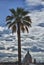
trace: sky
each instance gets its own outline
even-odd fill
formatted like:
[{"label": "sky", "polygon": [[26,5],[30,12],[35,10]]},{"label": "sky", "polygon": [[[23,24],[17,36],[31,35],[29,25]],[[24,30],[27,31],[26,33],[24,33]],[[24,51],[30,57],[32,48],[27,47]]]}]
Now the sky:
[{"label": "sky", "polygon": [[44,0],[0,0],[0,26],[5,26],[6,20],[6,16],[11,14],[9,10],[9,9],[13,8],[16,9],[17,7],[21,7],[27,9],[29,11],[37,11],[37,12],[42,10],[43,12],[44,8]]},{"label": "sky", "polygon": [[[16,9],[17,7],[21,7],[26,9],[27,10],[31,12],[28,14],[31,18],[32,22],[32,26],[33,27],[29,28],[29,33],[27,34],[28,33],[24,33],[20,36],[22,36],[21,40],[22,39],[21,43],[22,41],[22,54],[24,57],[24,53],[25,54],[27,50],[29,50],[32,56],[32,57],[37,59],[37,61],[43,61],[44,63],[44,0],[0,0],[0,57],[3,57],[1,58],[0,59],[0,61],[4,61],[2,60],[6,61],[7,59],[7,61],[12,60],[14,60],[14,54],[16,57],[17,53],[17,44],[16,33],[15,36],[13,34],[12,36],[10,32],[9,34],[8,28],[5,28],[6,24],[5,26],[6,20],[6,16],[11,14],[9,10],[9,9],[13,8]],[[13,56],[11,60],[11,57],[8,56]],[[16,52],[15,50],[16,48]]]},{"label": "sky", "polygon": [[34,10],[39,11],[44,10],[44,0],[0,0],[0,26],[5,26],[6,16],[9,15],[10,15],[10,13],[9,9],[13,8],[16,9],[17,7],[21,7],[26,9],[30,11],[36,11]]},{"label": "sky", "polygon": [[13,8],[16,9],[18,7],[22,7],[23,9],[25,4],[24,1],[26,0],[0,0],[0,25],[2,26],[6,25],[4,24],[5,22],[6,16],[10,14],[10,13],[9,9]]}]

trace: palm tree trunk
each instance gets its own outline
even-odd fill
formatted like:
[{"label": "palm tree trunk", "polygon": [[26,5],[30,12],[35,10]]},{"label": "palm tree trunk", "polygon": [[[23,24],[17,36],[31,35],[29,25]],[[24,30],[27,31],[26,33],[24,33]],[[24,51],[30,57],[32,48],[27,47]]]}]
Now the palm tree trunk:
[{"label": "palm tree trunk", "polygon": [[21,65],[21,45],[20,34],[20,23],[17,23],[18,28],[17,32],[18,38],[18,65]]}]

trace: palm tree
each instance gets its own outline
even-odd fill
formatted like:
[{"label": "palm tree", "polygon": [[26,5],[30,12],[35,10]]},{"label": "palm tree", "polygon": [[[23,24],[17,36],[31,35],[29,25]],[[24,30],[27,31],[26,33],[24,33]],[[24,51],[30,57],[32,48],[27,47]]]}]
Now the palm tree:
[{"label": "palm tree", "polygon": [[10,8],[11,15],[6,17],[6,21],[8,22],[6,22],[8,26],[8,28],[11,28],[12,29],[12,33],[17,32],[18,40],[18,65],[21,65],[21,44],[20,33],[21,29],[23,33],[26,29],[27,33],[29,31],[28,28],[31,27],[31,20],[29,16],[27,15],[29,12],[24,10],[23,8],[17,8],[16,10],[12,8],[11,10]]}]

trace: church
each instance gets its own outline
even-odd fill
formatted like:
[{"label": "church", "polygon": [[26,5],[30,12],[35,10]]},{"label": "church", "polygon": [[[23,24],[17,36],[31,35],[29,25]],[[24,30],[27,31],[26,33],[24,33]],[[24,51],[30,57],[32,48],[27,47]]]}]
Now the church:
[{"label": "church", "polygon": [[28,51],[23,60],[23,64],[25,65],[29,65],[29,63],[32,63],[32,58],[29,52],[30,51]]}]

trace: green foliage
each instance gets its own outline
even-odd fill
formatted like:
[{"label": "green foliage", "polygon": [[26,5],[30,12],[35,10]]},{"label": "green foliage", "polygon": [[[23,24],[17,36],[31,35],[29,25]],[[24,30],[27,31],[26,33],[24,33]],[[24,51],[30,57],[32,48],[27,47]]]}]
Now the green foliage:
[{"label": "green foliage", "polygon": [[6,17],[6,21],[9,29],[10,27],[12,29],[12,33],[14,33],[17,29],[17,23],[21,24],[20,25],[20,29],[22,30],[23,33],[25,30],[28,32],[28,28],[31,27],[31,22],[32,24],[30,17],[31,16],[26,15],[30,12],[24,10],[23,8],[17,8],[16,10],[12,8],[13,9],[9,9],[11,13],[11,15]]}]

